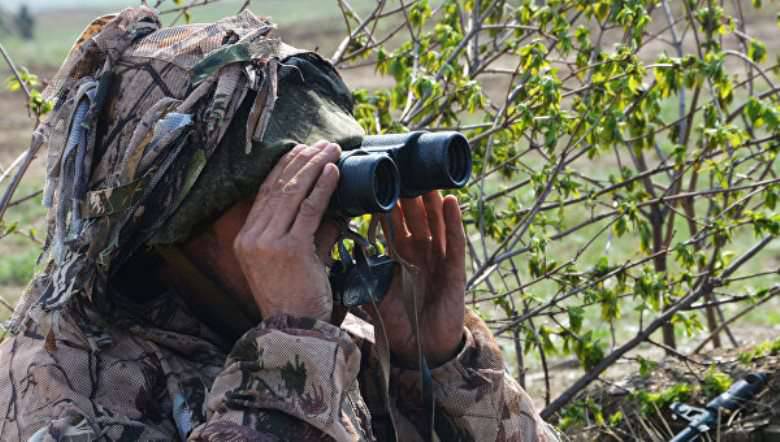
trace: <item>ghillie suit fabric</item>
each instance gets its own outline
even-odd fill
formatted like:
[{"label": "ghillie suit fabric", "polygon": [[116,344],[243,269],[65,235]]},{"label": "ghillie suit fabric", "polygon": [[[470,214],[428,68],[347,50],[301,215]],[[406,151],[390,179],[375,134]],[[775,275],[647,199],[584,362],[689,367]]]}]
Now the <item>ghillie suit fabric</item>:
[{"label": "ghillie suit fabric", "polygon": [[[7,335],[0,347],[0,439],[4,441],[158,441],[178,440],[209,441],[422,440],[420,378],[416,371],[392,367],[389,401],[376,356],[372,326],[350,313],[342,325],[279,315],[259,321],[219,314],[221,306],[195,302],[157,279],[159,261],[137,261],[134,257],[185,239],[238,200],[254,193],[276,160],[295,144],[330,139],[348,147],[361,138],[362,131],[351,115],[351,95],[333,68],[315,53],[294,49],[273,36],[273,24],[248,12],[211,24],[163,28],[153,9],[135,8],[97,19],[84,31],[44,95],[54,100],[54,109],[33,133],[33,144],[49,148],[44,204],[49,207],[44,269],[31,283],[6,326]],[[440,440],[501,441],[553,440],[554,436],[538,416],[525,392],[505,372],[500,353],[484,323],[469,313],[461,352],[451,361],[432,370],[436,407],[435,431]]]}]

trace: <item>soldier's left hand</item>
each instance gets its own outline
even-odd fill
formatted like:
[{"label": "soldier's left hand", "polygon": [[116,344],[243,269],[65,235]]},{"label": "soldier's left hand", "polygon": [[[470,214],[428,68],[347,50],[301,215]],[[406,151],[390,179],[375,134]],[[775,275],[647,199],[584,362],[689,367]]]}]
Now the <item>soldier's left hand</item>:
[{"label": "soldier's left hand", "polygon": [[[419,321],[422,346],[429,365],[434,367],[454,358],[462,340],[465,309],[465,251],[466,241],[458,200],[452,195],[443,198],[437,190],[417,198],[402,199],[392,212],[393,244],[398,255],[419,269],[416,274],[408,273],[407,280],[420,288],[418,302],[420,306]],[[414,367],[418,358],[417,345],[403,299],[411,294],[403,292],[410,287],[404,287],[401,273],[406,271],[399,269],[387,294],[379,306],[379,310],[385,325],[392,353],[406,366]],[[385,236],[390,238],[388,225],[383,221]]]}]

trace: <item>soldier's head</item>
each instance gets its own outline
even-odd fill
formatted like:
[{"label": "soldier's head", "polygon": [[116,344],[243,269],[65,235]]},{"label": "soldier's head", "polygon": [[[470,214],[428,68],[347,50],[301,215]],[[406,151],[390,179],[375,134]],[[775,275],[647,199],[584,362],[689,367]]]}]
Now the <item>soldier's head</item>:
[{"label": "soldier's head", "polygon": [[[299,143],[312,145],[323,139],[333,140],[345,145],[354,145],[364,133],[351,115],[352,100],[351,94],[334,69],[316,54],[291,48],[279,42],[275,54],[264,54],[241,63],[228,63],[210,75],[224,77],[214,81],[213,99],[219,99],[220,89],[225,87],[225,111],[220,120],[209,120],[208,111],[219,107],[206,104],[190,113],[206,115],[200,129],[212,130],[223,135],[212,142],[216,144],[211,150],[196,177],[186,177],[192,184],[180,200],[179,206],[146,243],[166,256],[173,246],[190,259],[195,266],[237,299],[242,307],[257,320],[253,298],[235,254],[234,241],[249,213],[257,192],[265,177],[283,154]],[[322,248],[332,244],[339,231],[338,222],[326,219],[316,238]],[[152,34],[145,39],[160,40],[155,34],[162,32],[175,36],[176,30],[165,30]],[[205,53],[192,70],[198,72],[198,66],[213,55]],[[234,69],[236,76],[228,81],[224,79],[229,69]],[[195,90],[207,81],[207,77],[194,86]],[[239,38],[233,45],[242,44]],[[118,96],[126,95],[120,90]],[[187,145],[191,149],[199,146]]]},{"label": "soldier's head", "polygon": [[[55,100],[54,110],[37,130],[48,145],[48,170],[44,201],[49,208],[49,267],[39,278],[47,288],[40,305],[45,309],[60,308],[77,294],[99,305],[116,274],[134,255],[181,244],[186,251],[201,254],[210,245],[208,260],[227,264],[217,271],[233,274],[237,266],[231,264],[232,239],[265,177],[283,154],[299,143],[312,144],[325,138],[345,146],[355,145],[364,133],[352,116],[352,95],[333,68],[317,54],[288,46],[273,35],[273,24],[248,12],[210,24],[162,28],[155,12],[147,8],[134,8],[95,20],[83,33],[44,95]],[[241,289],[238,277],[227,283]]]}]

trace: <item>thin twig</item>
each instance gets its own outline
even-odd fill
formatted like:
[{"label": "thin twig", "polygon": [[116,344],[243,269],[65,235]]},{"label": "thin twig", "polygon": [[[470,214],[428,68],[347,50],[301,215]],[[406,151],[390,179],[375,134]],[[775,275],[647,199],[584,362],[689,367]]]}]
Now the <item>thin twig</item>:
[{"label": "thin twig", "polygon": [[[540,414],[544,419],[548,419],[576,396],[580,391],[586,387],[613,363],[645,340],[659,328],[670,321],[675,314],[692,304],[707,292],[720,284],[719,280],[707,278],[704,283],[695,291],[689,294],[665,311],[642,331],[603,359],[599,363],[567,389],[547,407]],[[771,235],[763,239],[729,265],[721,274],[721,278],[727,278],[770,243],[774,239]]]},{"label": "thin twig", "polygon": [[0,53],[11,70],[22,89],[28,100],[29,100],[31,96],[31,92],[28,87],[25,81],[23,81],[19,72],[14,63],[6,51],[2,44],[0,44]]}]

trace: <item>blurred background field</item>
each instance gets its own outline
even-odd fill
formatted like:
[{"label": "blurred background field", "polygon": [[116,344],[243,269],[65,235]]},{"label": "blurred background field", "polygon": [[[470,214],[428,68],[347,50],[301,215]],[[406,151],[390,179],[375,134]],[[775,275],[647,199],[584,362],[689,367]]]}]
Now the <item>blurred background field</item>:
[{"label": "blurred background field", "polygon": [[[0,5],[6,15],[17,13],[22,4],[27,4],[36,20],[35,40],[28,41],[0,35],[6,48],[18,63],[27,66],[53,67],[58,66],[81,30],[94,18],[100,15],[116,11],[139,2],[124,0],[92,0],[76,2],[69,0],[38,0],[34,1],[4,0]],[[294,45],[311,48],[318,48],[324,53],[331,53],[343,36],[343,20],[335,1],[311,0],[298,0],[293,2],[281,0],[265,0],[261,2],[254,2],[250,8],[256,15],[271,17],[278,26],[284,39]],[[211,22],[235,13],[243,4],[244,0],[225,0],[191,10],[192,22]],[[357,12],[364,11],[373,5],[373,0],[359,0],[351,3]],[[175,18],[175,14],[165,16],[163,22],[167,25]],[[176,8],[172,3],[166,2],[161,11]],[[180,16],[178,22],[183,22]]]}]

